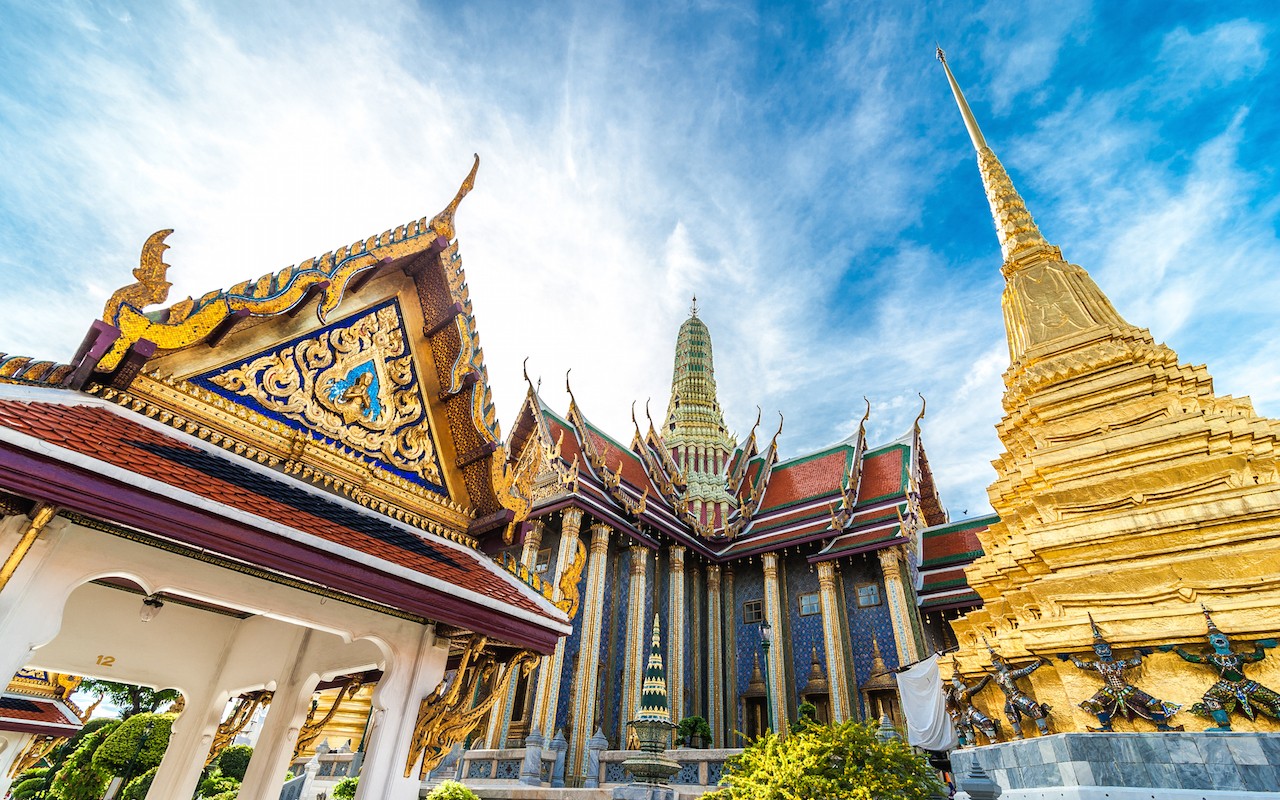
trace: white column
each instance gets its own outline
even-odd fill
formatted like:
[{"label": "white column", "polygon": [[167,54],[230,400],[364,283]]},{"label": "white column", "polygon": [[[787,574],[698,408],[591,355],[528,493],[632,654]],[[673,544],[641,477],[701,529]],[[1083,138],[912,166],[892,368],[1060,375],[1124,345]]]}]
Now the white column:
[{"label": "white column", "polygon": [[[82,578],[72,570],[49,568],[49,557],[64,537],[67,520],[56,518],[44,527],[43,531],[0,594],[0,675],[11,676],[29,663],[35,648],[53,639],[60,627],[64,608],[71,593]],[[25,516],[17,515],[0,520],[0,560],[9,554],[18,543],[28,520]]]},{"label": "white column", "polygon": [[312,671],[307,663],[308,647],[313,633],[309,628],[299,631],[295,652],[288,673],[279,679],[260,734],[238,795],[245,800],[277,800],[283,776],[289,767],[297,737],[309,710],[311,698],[320,676]]},{"label": "white column", "polygon": [[169,744],[147,795],[148,800],[164,800],[177,797],[189,797],[193,795],[213,742],[214,736],[230,697],[228,692],[212,693],[207,690],[184,695],[185,709],[174,722]]},{"label": "white column", "polygon": [[357,800],[416,800],[420,791],[419,764],[415,764],[409,777],[404,776],[411,740],[421,701],[443,681],[448,653],[448,641],[437,642],[433,626],[424,626],[419,640],[391,653],[388,658],[387,669],[373,696],[368,746],[357,793]]},{"label": "white column", "polygon": [[[516,695],[520,688],[520,681],[517,676],[510,681],[503,695],[494,705],[490,713],[485,739],[487,746],[492,749],[504,749],[508,733]],[[545,524],[541,519],[534,519],[525,534],[520,562],[523,567],[532,572],[535,566],[543,535]]]},{"label": "white column", "polygon": [[28,733],[0,732],[0,797],[5,797],[11,786],[14,779],[8,774],[16,761],[27,748],[34,736]]}]

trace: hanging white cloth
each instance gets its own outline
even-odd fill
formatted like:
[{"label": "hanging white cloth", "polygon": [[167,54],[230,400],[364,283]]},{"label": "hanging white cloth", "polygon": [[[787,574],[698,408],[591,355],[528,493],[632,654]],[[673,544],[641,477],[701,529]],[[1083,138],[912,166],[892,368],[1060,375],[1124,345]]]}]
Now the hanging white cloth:
[{"label": "hanging white cloth", "polygon": [[907,722],[908,743],[928,750],[948,751],[957,747],[958,739],[950,718],[946,711],[938,662],[939,658],[936,654],[917,663],[896,676],[900,695]]}]

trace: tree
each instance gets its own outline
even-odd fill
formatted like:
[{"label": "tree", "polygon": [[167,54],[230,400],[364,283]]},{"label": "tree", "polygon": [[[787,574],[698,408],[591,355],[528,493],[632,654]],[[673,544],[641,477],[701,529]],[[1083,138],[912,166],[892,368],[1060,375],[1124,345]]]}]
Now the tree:
[{"label": "tree", "polygon": [[121,710],[122,720],[140,713],[157,711],[162,707],[172,703],[180,697],[180,693],[175,689],[157,690],[147,687],[96,679],[87,679],[80,684],[79,691],[104,694],[112,704]]},{"label": "tree", "polygon": [[243,781],[246,772],[254,749],[246,745],[234,745],[224,749],[217,759],[217,765],[222,775],[232,778],[238,781]]},{"label": "tree", "polygon": [[730,760],[724,780],[725,788],[704,796],[707,800],[789,800],[793,798],[828,798],[843,800],[930,800],[941,788],[929,763],[900,740],[880,741],[875,737],[875,724],[850,721],[837,726],[808,724],[784,739],[773,733],[756,740],[740,755]]},{"label": "tree", "polygon": [[97,749],[115,728],[111,726],[103,726],[82,739],[78,747],[66,760],[59,769],[53,780],[49,795],[52,800],[99,800],[110,778],[108,773],[93,765],[93,757]]},{"label": "tree", "polygon": [[93,757],[93,766],[112,775],[124,775],[128,778],[159,765],[168,746],[174,715],[148,714],[139,714],[125,720],[106,738]]}]

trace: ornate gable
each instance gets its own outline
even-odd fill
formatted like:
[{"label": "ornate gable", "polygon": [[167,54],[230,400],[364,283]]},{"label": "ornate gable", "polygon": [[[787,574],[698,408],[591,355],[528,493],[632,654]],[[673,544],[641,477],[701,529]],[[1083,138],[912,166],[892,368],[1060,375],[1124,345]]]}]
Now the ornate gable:
[{"label": "ornate gable", "polygon": [[310,431],[321,439],[341,445],[392,473],[447,497],[439,456],[428,415],[429,404],[423,394],[398,301],[393,299],[242,360],[189,378],[190,382],[298,430]]}]

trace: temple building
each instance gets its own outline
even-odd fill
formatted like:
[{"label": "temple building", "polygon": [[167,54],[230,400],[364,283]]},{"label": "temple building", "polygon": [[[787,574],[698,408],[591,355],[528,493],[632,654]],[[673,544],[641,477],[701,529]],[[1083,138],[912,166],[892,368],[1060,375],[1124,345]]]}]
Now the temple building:
[{"label": "temple building", "polygon": [[873,445],[866,437],[867,415],[854,435],[828,447],[785,460],[778,457],[782,423],[766,440],[758,419],[741,442],[729,431],[717,396],[711,335],[695,303],[677,335],[669,403],[663,420],[634,421],[628,442],[593,425],[566,381],[567,407],[556,411],[532,381],[505,445],[512,458],[532,469],[532,509],[502,556],[558,587],[575,582],[581,599],[572,633],[492,709],[483,739],[473,738],[470,747],[499,750],[549,742],[559,731],[568,739],[565,785],[581,785],[586,742],[599,729],[615,749],[627,747],[626,723],[636,717],[652,620],[659,619],[673,723],[693,714],[709,720],[713,746],[736,747],[767,729],[786,731],[803,701],[815,704],[819,719],[834,721],[901,714],[892,670],[954,644],[947,621],[981,603],[964,582],[963,566],[978,555],[975,536],[992,518],[952,524],[943,509],[922,442],[921,418],[894,440]]},{"label": "temple building", "polygon": [[[0,717],[4,757],[31,759],[32,737],[66,738],[81,725],[64,691],[32,695],[33,676],[77,675],[181,691],[184,706],[148,797],[160,800],[192,796],[204,766],[266,707],[240,797],[276,797],[289,764],[316,745],[326,724],[354,729],[363,760],[361,799],[418,796],[420,777],[478,725],[495,693],[533,668],[568,633],[575,586],[556,592],[491,557],[529,512],[531,474],[507,455],[495,416],[474,315],[454,233],[454,214],[475,179],[475,167],[445,210],[249,281],[152,311],[167,299],[166,229],[147,239],[133,283],[115,292],[69,364],[0,355],[0,674],[14,675]],[[357,723],[323,700],[364,699]],[[0,795],[15,774],[7,762]]]},{"label": "temple building", "polygon": [[[1280,657],[1271,651],[1280,628],[1280,476],[1276,460],[1280,421],[1258,417],[1248,399],[1217,395],[1205,366],[1182,363],[1174,351],[1122,317],[1091,277],[1043,236],[1005,169],[986,141],[941,50],[937,51],[974,148],[1002,253],[1005,285],[1002,301],[1010,358],[998,435],[1003,446],[988,495],[997,516],[973,531],[972,551],[984,553],[965,570],[968,586],[983,602],[953,624],[959,638],[958,669],[973,677],[990,668],[993,653],[1018,666],[1045,660],[1023,683],[1037,703],[1048,704],[1055,731],[1084,731],[1102,719],[1080,705],[1099,689],[1099,679],[1066,658],[1102,641],[1123,657],[1142,656],[1140,686],[1151,695],[1185,707],[1176,721],[1191,729],[1280,730],[1280,701],[1265,687],[1280,687]],[[978,701],[996,718],[1005,699],[992,687]],[[1115,717],[1116,730],[1151,730],[1151,722]],[[1221,648],[1214,655],[1208,634],[1227,635],[1213,644]]]}]

